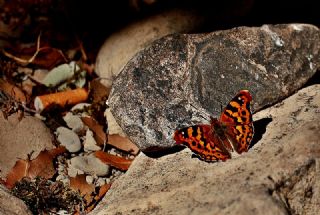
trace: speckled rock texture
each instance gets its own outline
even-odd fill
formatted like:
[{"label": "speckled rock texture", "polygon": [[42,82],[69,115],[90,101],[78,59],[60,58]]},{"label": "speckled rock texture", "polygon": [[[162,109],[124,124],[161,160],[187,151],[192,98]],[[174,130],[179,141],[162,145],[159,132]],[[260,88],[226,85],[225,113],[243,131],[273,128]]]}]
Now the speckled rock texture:
[{"label": "speckled rock texture", "polygon": [[0,185],[0,214],[3,215],[32,215],[31,211],[28,208],[22,200],[10,194],[9,190],[7,190],[4,186]]},{"label": "speckled rock texture", "polygon": [[318,84],[303,89],[281,102],[254,115],[256,133],[253,147],[247,152],[224,162],[208,163],[192,157],[189,149],[157,158],[151,158],[142,153],[137,157],[125,175],[115,182],[100,204],[91,214],[98,215],[115,214],[119,215],[130,214],[140,215],[145,214],[167,214],[192,215],[200,214],[204,215],[221,214],[237,215],[241,214],[252,215],[267,215],[310,214],[314,215],[319,213],[320,195],[320,85]]},{"label": "speckled rock texture", "polygon": [[175,145],[172,135],[176,129],[194,124],[207,122],[210,114],[215,117],[220,115],[221,110],[240,89],[247,89],[253,94],[253,110],[257,111],[266,106],[274,104],[292,94],[304,85],[320,66],[320,32],[317,27],[306,24],[283,24],[279,25],[265,25],[261,27],[240,27],[229,30],[215,32],[207,34],[179,34],[168,36],[156,41],[149,47],[140,52],[132,59],[127,64],[114,82],[108,103],[115,118],[123,130],[129,137],[141,150],[146,152],[169,148]]}]

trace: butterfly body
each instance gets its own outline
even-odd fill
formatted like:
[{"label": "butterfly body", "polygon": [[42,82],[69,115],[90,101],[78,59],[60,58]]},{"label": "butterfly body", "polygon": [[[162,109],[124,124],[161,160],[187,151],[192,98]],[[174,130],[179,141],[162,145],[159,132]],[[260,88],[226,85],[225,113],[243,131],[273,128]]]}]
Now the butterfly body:
[{"label": "butterfly body", "polygon": [[250,102],[252,98],[248,90],[241,90],[229,103],[221,114],[220,119],[212,118],[210,124],[203,124],[187,127],[177,130],[174,134],[174,139],[177,144],[182,144],[187,146],[197,155],[202,159],[206,161],[216,161],[220,160],[224,161],[231,158],[231,152],[235,151],[240,154],[249,150],[248,149],[253,135],[253,130],[252,115],[250,111]]}]

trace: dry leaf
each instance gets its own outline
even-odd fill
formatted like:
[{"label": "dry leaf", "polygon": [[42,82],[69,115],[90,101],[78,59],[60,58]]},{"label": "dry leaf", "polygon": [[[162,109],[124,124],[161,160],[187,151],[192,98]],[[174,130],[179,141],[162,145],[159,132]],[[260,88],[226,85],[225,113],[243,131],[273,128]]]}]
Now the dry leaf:
[{"label": "dry leaf", "polygon": [[99,190],[97,195],[94,197],[94,201],[92,203],[86,210],[86,212],[88,212],[92,211],[97,204],[104,196],[109,189],[110,189],[111,185],[112,184],[105,184],[101,186]]},{"label": "dry leaf", "polygon": [[90,82],[90,93],[93,99],[93,102],[100,102],[101,100],[105,100],[107,96],[109,96],[110,91],[111,89],[103,85],[100,81],[100,79],[95,79]]},{"label": "dry leaf", "polygon": [[20,102],[27,102],[28,99],[26,95],[21,89],[16,86],[9,83],[1,79],[0,80],[0,90],[4,91],[5,92],[17,101]]},{"label": "dry leaf", "polygon": [[85,125],[87,125],[91,131],[93,131],[95,135],[94,136],[96,141],[99,146],[103,146],[106,142],[107,141],[107,137],[104,131],[102,126],[94,119],[91,117],[82,117],[81,119]]},{"label": "dry leaf", "polygon": [[125,158],[109,154],[105,152],[101,151],[98,151],[93,154],[103,162],[114,167],[124,171],[128,170],[128,169],[131,164],[133,160],[129,159],[125,159]]},{"label": "dry leaf", "polygon": [[67,150],[63,147],[59,147],[54,149],[48,151],[48,150],[41,151],[37,157],[33,160],[18,160],[15,165],[8,174],[5,183],[6,187],[10,189],[13,187],[16,182],[20,180],[24,177],[34,178],[38,176],[42,177],[47,179],[52,178],[56,171],[53,165],[53,160],[56,156],[65,152]]},{"label": "dry leaf", "polygon": [[72,190],[79,191],[81,196],[83,196],[85,200],[85,208],[86,212],[90,212],[102,198],[105,194],[110,188],[112,184],[106,184],[102,186],[97,189],[93,184],[88,184],[86,180],[86,176],[83,174],[81,175],[77,175],[77,176],[73,178],[72,176],[70,179],[70,186]]},{"label": "dry leaf", "polygon": [[135,155],[139,152],[139,148],[132,142],[126,137],[123,137],[118,134],[114,134],[112,135],[108,135],[108,144],[109,144],[117,148],[118,149],[125,151],[134,155]]},{"label": "dry leaf", "polygon": [[70,188],[76,191],[79,191],[81,195],[82,196],[83,196],[86,201],[86,205],[87,205],[92,202],[93,197],[92,193],[93,194],[95,190],[95,186],[92,184],[88,184],[86,180],[86,175],[82,174],[83,175],[78,175],[75,177],[70,177]]}]

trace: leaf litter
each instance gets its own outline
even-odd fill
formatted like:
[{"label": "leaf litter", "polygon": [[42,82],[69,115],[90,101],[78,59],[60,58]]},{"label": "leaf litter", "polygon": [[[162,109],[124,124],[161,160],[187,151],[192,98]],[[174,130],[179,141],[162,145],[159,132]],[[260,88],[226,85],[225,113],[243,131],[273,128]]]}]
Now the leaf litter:
[{"label": "leaf litter", "polygon": [[[90,212],[102,198],[115,180],[129,168],[134,158],[140,150],[129,139],[122,134],[108,134],[108,126],[104,113],[107,106],[105,102],[109,95],[110,89],[101,84],[100,79],[96,76],[92,62],[92,53],[86,53],[82,41],[77,37],[64,35],[53,29],[41,32],[32,28],[23,34],[29,38],[25,41],[8,40],[5,47],[0,46],[0,109],[6,118],[16,112],[21,113],[21,118],[26,114],[41,118],[54,134],[57,128],[62,126],[68,128],[67,124],[62,118],[69,112],[79,116],[86,126],[77,133],[81,141],[82,146],[79,152],[71,152],[62,147],[56,136],[52,141],[56,148],[49,150],[44,150],[34,159],[18,160],[5,179],[0,179],[0,183],[11,189],[12,193],[25,201],[34,214],[45,213],[56,213],[60,210],[64,210],[70,213]],[[70,163],[70,157],[85,156],[97,158],[105,165],[109,166],[110,170],[107,175],[101,176],[85,174],[78,169],[74,170]],[[86,138],[93,138],[86,134],[89,128],[95,141],[90,139],[90,144],[97,144],[98,147],[89,147],[85,151],[83,146]],[[84,102],[91,103],[78,110],[69,110],[75,105]],[[9,7],[15,8],[18,4],[13,4]],[[64,44],[63,48],[55,45]],[[76,174],[70,174],[73,170]],[[23,17],[20,22],[24,22]],[[76,92],[73,96],[71,92]],[[24,42],[28,43],[27,47]]]}]

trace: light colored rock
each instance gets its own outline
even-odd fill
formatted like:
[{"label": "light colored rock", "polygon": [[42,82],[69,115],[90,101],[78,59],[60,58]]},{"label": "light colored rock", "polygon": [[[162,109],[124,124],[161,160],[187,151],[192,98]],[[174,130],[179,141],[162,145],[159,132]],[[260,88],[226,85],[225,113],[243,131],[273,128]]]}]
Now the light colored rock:
[{"label": "light colored rock", "polygon": [[0,186],[0,214],[3,215],[32,215],[31,211],[28,208],[23,201],[12,195],[9,192],[6,188],[1,185]]},{"label": "light colored rock", "polygon": [[87,175],[86,177],[86,181],[88,184],[92,184],[94,180],[94,177],[90,175]]},{"label": "light colored rock", "polygon": [[106,116],[108,127],[108,131],[110,135],[114,134],[118,134],[122,136],[126,136],[121,128],[116,121],[112,114],[110,110],[110,108],[107,108],[104,113],[105,118]]},{"label": "light colored rock", "polygon": [[69,128],[70,128],[76,133],[80,133],[84,128],[84,124],[81,119],[80,116],[76,115],[72,114],[74,113],[68,112],[63,118]]},{"label": "light colored rock", "polygon": [[110,170],[110,166],[104,163],[94,156],[94,154],[89,154],[91,155],[78,156],[71,159],[71,166],[76,169],[80,170],[87,174],[89,174],[93,176],[95,175],[100,176],[104,176],[108,174]]},{"label": "light colored rock", "polygon": [[86,132],[86,134],[84,144],[84,150],[85,152],[96,151],[101,150],[101,149],[97,144],[93,136],[93,133],[89,128]]},{"label": "light colored rock", "polygon": [[157,15],[156,15],[142,21],[133,24],[110,36],[105,42],[98,53],[95,67],[96,69],[96,73],[102,78],[102,82],[106,87],[111,87],[113,79],[119,74],[122,68],[136,53],[149,45],[153,41],[166,35],[174,33],[185,33],[193,30],[202,23],[203,19],[202,17],[196,15],[190,11],[174,10]]},{"label": "light colored rock", "polygon": [[20,122],[17,114],[14,114],[9,117],[8,120],[4,119],[2,113],[0,113],[0,171],[0,176],[4,178],[14,165],[18,159],[28,159],[28,154],[32,154],[31,159],[35,158],[39,153],[41,151],[45,149],[50,149],[54,148],[52,141],[52,137],[49,129],[45,125],[42,121],[34,117],[28,116],[23,117]]},{"label": "light colored rock", "polygon": [[72,153],[78,152],[81,148],[81,146],[82,146],[79,138],[75,132],[67,128],[63,127],[58,127],[56,131],[57,139],[61,144],[61,145],[65,146],[68,151]]},{"label": "light colored rock", "polygon": [[112,184],[111,188],[98,206],[91,214],[97,215],[108,214],[208,214],[244,214],[248,215],[297,214],[318,214],[320,202],[320,117],[320,85],[313,85],[299,91],[279,104],[264,110],[254,115],[256,133],[254,138],[255,144],[248,152],[225,162],[208,163],[195,158],[191,158],[192,154],[189,149],[157,158],[152,158],[140,153],[126,173]]}]

